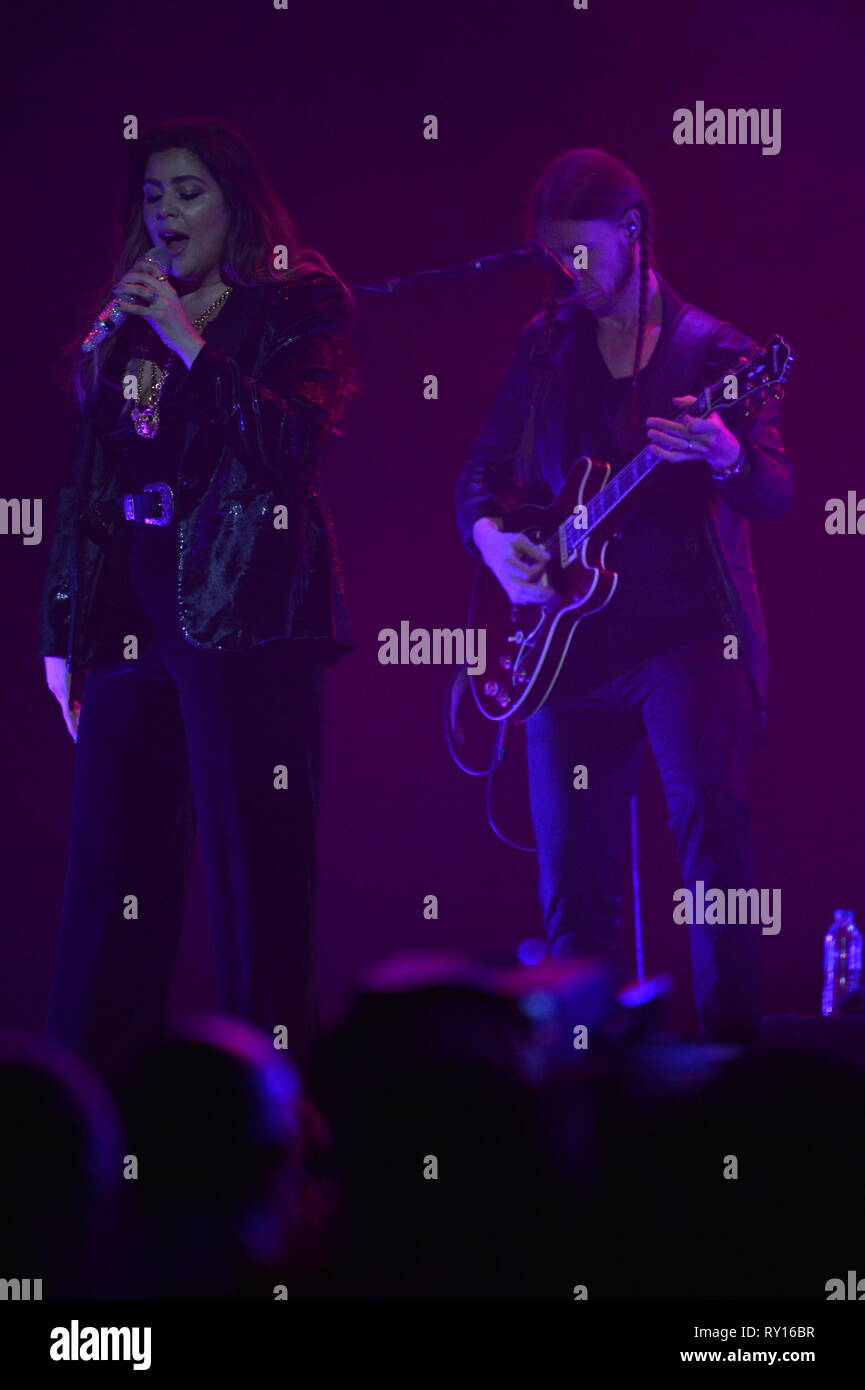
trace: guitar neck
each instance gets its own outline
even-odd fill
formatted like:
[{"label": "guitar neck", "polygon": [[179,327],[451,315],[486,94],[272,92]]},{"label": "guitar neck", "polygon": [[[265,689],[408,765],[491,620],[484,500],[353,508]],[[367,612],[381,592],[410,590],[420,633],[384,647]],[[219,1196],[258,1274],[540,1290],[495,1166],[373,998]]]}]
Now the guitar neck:
[{"label": "guitar neck", "polygon": [[616,508],[649,474],[661,460],[648,446],[629,462],[620,472],[610,479],[597,495],[590,499],[586,507],[586,525],[584,530],[588,532],[605,520]]},{"label": "guitar neck", "polygon": [[[577,544],[581,544],[593,530],[601,524],[650,473],[662,461],[651,447],[647,446],[624,466],[587,504],[584,524],[578,525],[573,516],[569,516],[559,529],[560,538],[566,539],[569,551]],[[677,423],[682,421],[687,413],[691,418],[709,413],[707,392],[703,392],[693,406],[682,412],[676,418]]]}]

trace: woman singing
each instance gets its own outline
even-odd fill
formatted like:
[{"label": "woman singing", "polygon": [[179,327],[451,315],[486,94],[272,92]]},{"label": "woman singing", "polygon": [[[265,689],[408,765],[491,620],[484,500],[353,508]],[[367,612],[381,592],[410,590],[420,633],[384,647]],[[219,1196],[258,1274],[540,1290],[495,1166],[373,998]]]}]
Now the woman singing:
[{"label": "woman singing", "polygon": [[[74,379],[82,410],[73,457],[62,483],[43,601],[41,642],[47,681],[76,743],[71,838],[48,1031],[99,1065],[116,1066],[161,1029],[181,923],[188,862],[196,821],[200,829],[222,1012],[257,1024],[302,1062],[313,1026],[312,932],[321,673],[351,645],[330,524],[317,477],[321,445],[352,388],[348,354],[351,296],[319,255],[299,250],[295,231],[240,135],[220,123],[196,120],[161,124],[130,144],[130,172],[121,212],[119,260],[106,301],[125,295],[123,324],[92,351],[75,353]],[[85,676],[80,702],[72,696],[76,672]]]}]

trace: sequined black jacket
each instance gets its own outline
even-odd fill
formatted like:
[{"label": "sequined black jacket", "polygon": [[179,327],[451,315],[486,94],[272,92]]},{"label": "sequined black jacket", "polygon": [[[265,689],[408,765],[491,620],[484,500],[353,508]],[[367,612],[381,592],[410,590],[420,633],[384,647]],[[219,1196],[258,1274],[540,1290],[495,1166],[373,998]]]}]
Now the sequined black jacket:
[{"label": "sequined black jacket", "polygon": [[[349,376],[349,302],[336,277],[314,270],[293,282],[236,289],[205,334],[206,342],[190,369],[179,368],[168,378],[159,407],[162,419],[175,412],[186,422],[184,446],[177,465],[177,602],[180,627],[190,644],[211,650],[237,650],[278,638],[303,639],[326,660],[333,660],[352,645],[332,528],[318,475],[321,445],[339,412]],[[92,398],[82,410],[73,453],[61,485],[42,600],[39,654],[64,656],[71,672],[103,660],[100,626],[107,554],[114,527],[132,524],[118,516],[119,486],[96,430],[96,403]]]}]

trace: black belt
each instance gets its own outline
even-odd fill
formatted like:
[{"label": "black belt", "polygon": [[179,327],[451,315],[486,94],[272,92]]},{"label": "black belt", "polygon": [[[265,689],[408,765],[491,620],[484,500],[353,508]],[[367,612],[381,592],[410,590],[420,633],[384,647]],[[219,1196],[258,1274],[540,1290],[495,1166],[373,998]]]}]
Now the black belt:
[{"label": "black belt", "polygon": [[174,494],[170,485],[164,482],[155,482],[145,485],[143,492],[124,494],[121,499],[123,515],[126,520],[145,524],[166,526],[172,521],[174,514]]}]

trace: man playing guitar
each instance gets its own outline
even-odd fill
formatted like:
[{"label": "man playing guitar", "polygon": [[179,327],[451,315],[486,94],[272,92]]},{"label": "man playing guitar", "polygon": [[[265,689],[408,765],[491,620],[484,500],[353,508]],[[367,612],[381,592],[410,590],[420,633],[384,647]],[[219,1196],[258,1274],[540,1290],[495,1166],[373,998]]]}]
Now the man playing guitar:
[{"label": "man playing guitar", "polygon": [[[539,894],[552,955],[596,955],[609,961],[620,981],[627,975],[620,923],[621,876],[628,816],[646,737],[658,762],[685,887],[757,888],[746,796],[746,768],[764,713],[767,666],[765,630],[750,555],[748,521],[780,518],[791,504],[792,475],[777,429],[777,406],[688,415],[707,383],[732,375],[756,345],[726,324],[683,303],[653,265],[649,201],[633,173],[600,150],[575,150],[558,157],[539,178],[530,201],[530,231],[558,261],[570,282],[525,329],[496,400],[457,482],[458,521],[465,543],[486,563],[518,613],[538,613],[550,599],[551,547],[508,524],[508,514],[526,500],[547,505],[559,492],[575,458],[605,460],[613,483],[632,455],[649,445],[660,461],[624,505],[602,563],[619,576],[608,604],[577,624],[548,696],[526,722],[531,808],[539,859]],[[694,990],[703,1039],[748,1040],[759,1025],[759,925],[690,926]]]}]

